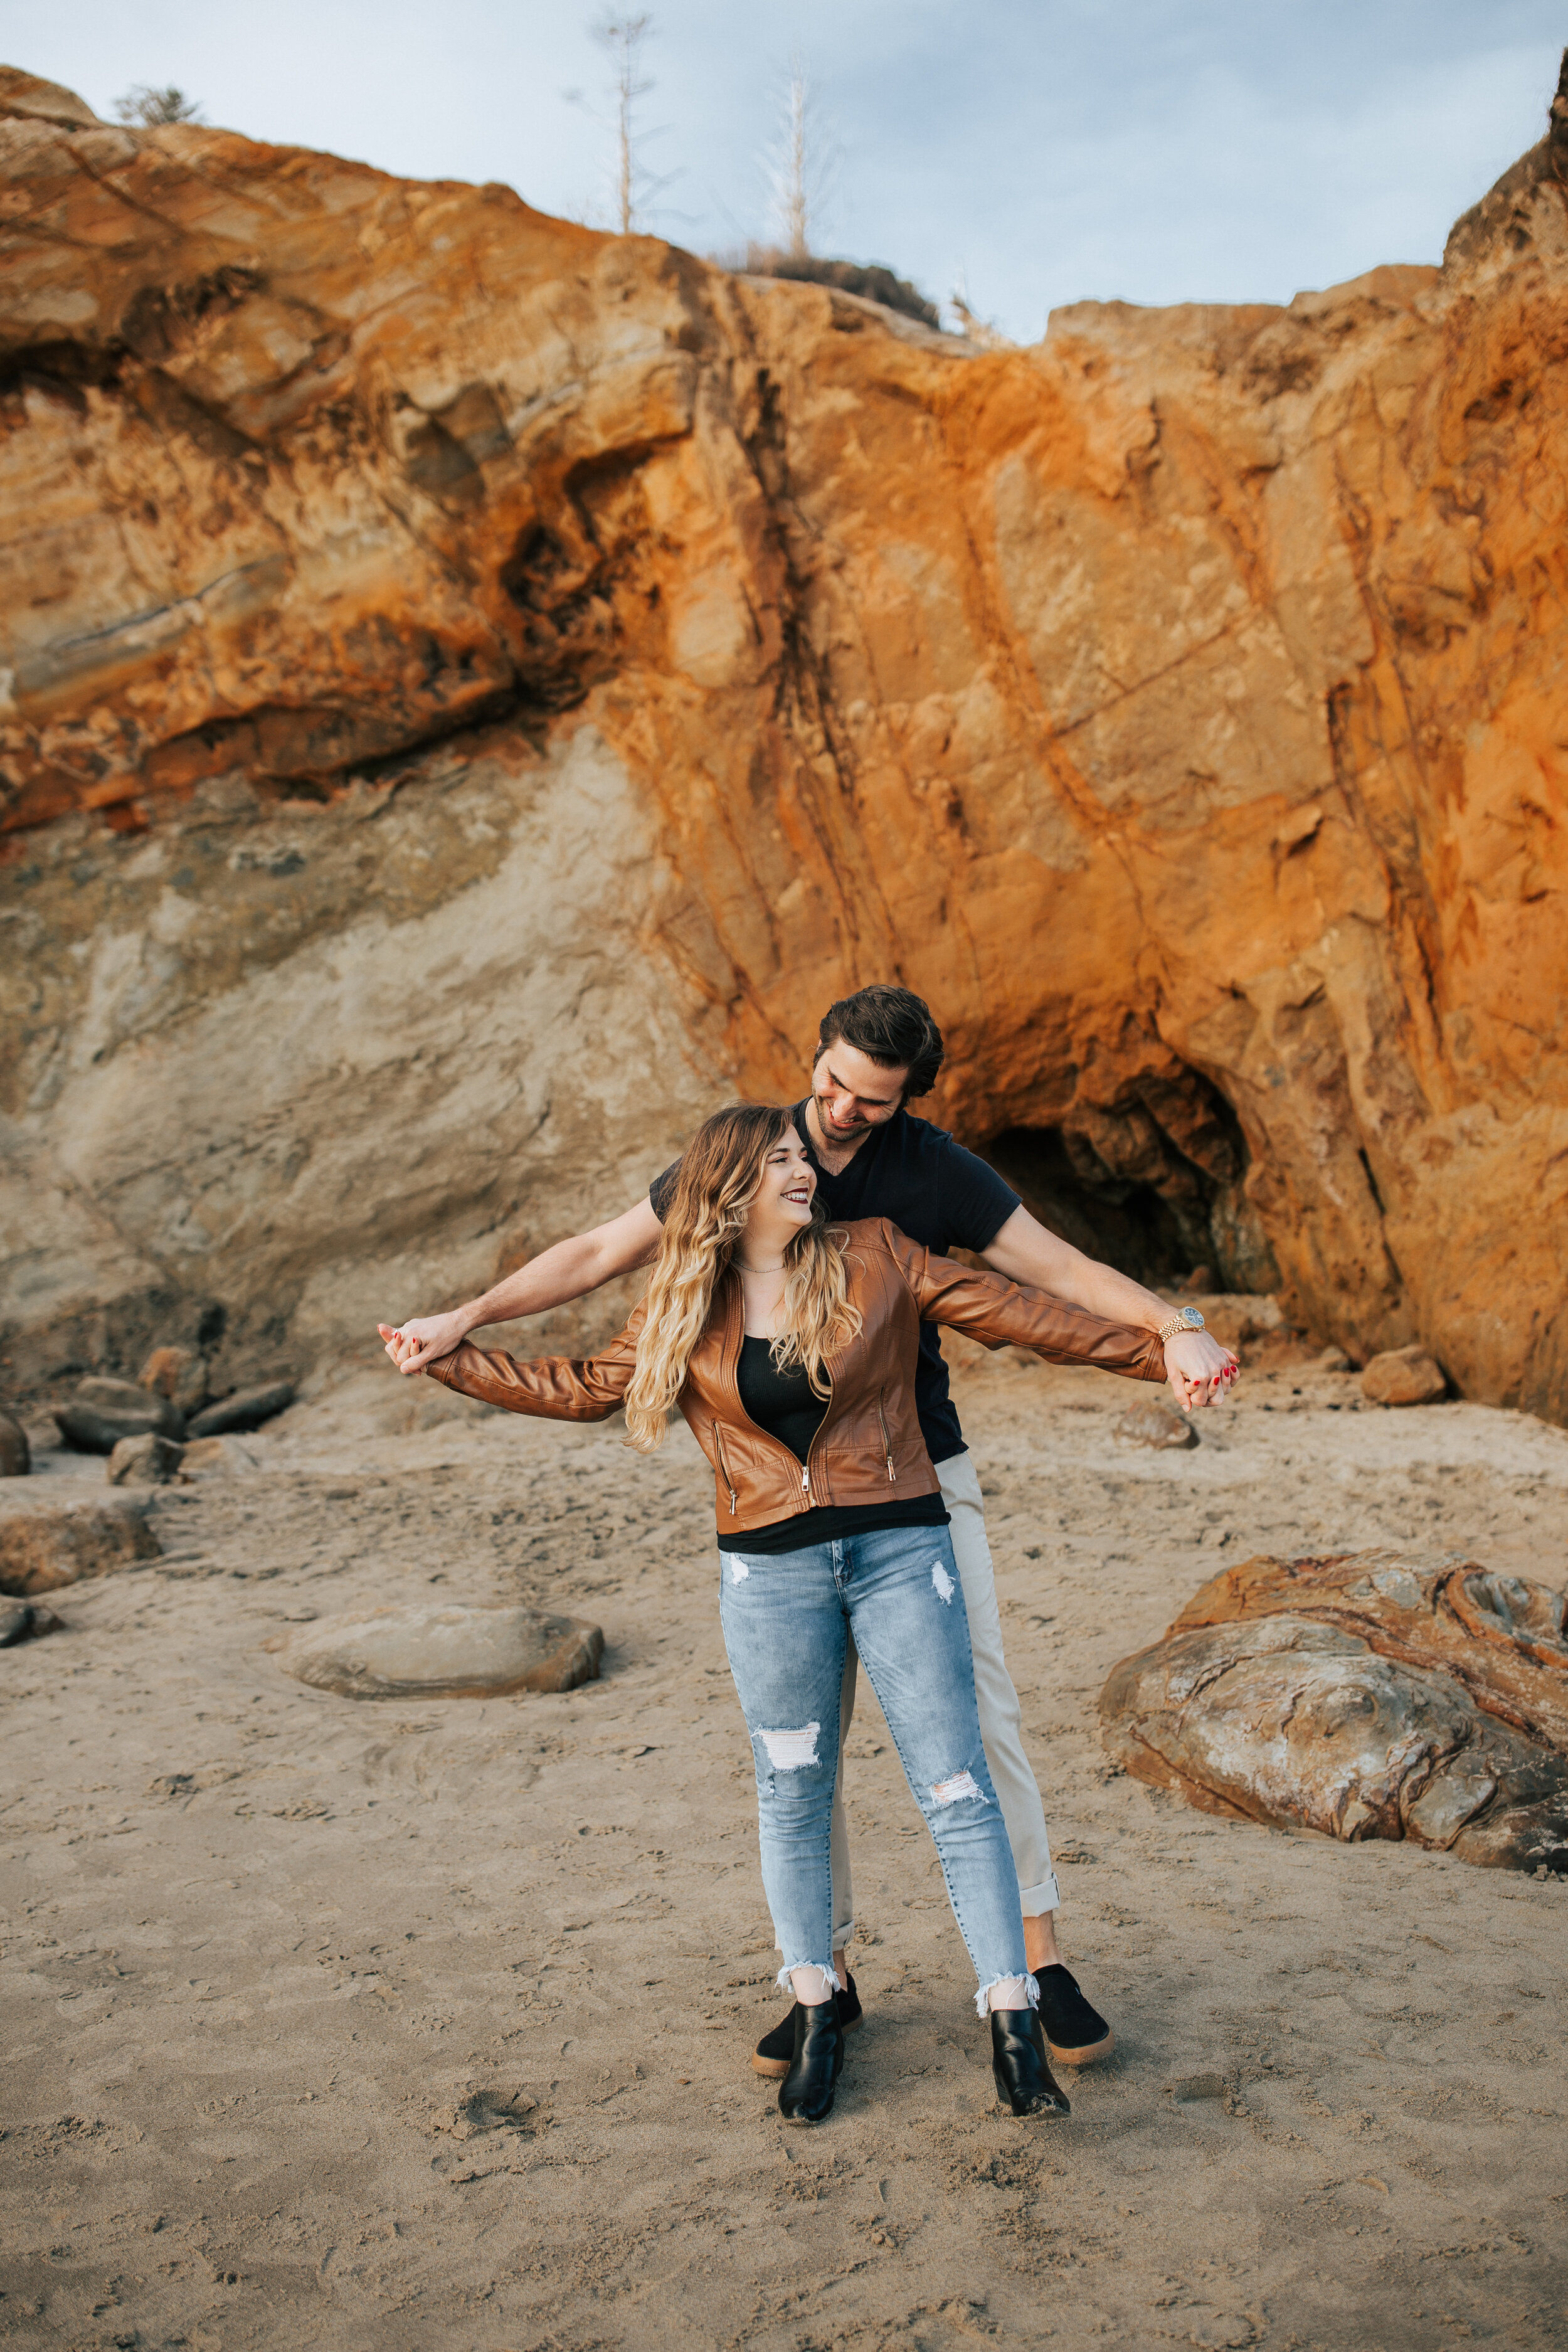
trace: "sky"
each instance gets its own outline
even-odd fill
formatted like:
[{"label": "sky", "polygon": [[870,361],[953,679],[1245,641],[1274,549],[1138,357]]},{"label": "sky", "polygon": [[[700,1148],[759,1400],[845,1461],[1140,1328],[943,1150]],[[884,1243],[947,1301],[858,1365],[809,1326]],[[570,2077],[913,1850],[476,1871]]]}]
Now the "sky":
[{"label": "sky", "polygon": [[[973,310],[1021,341],[1037,338],[1052,308],[1081,299],[1280,301],[1392,261],[1437,261],[1450,224],[1543,130],[1568,20],[1549,0],[645,0],[653,22],[643,60],[655,87],[640,106],[649,229],[700,253],[733,254],[772,233],[766,154],[779,130],[787,63],[798,53],[809,78],[827,185],[813,248],[891,267],[941,303],[961,284]],[[504,181],[539,207],[610,225],[608,60],[591,33],[601,8],[561,0],[282,0],[216,9],[209,0],[0,0],[0,58],[74,89],[106,117],[132,84],[178,84],[201,102],[207,120],[261,140],[329,149],[407,177]]]}]

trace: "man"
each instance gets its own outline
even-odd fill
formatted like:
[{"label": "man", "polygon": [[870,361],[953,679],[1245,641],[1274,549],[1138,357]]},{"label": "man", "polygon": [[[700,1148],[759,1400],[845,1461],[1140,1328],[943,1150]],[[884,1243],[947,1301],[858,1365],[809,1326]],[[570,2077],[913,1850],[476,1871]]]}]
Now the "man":
[{"label": "man", "polygon": [[[1194,1309],[1176,1318],[1156,1296],[1044,1229],[994,1170],[928,1122],[909,1117],[905,1105],[931,1092],[944,1056],[942,1037],[926,1004],[906,989],[876,985],[832,1005],[822,1022],[809,1097],[795,1108],[796,1124],[817,1171],[819,1198],[833,1221],[881,1216],[939,1254],[965,1247],[1002,1274],[1114,1321],[1162,1331],[1172,1388],[1184,1411],[1224,1396],[1236,1374],[1236,1358],[1204,1331]],[[1027,1961],[1040,1986],[1040,2016],[1052,2058],[1076,2065],[1109,2053],[1114,2036],[1062,1963],[1054,1928],[1058,1897],[1040,1793],[1022,1747],[1019,1703],[1007,1673],[978,1477],[962,1435],[934,1325],[922,1325],[917,1381],[918,1414],[947,1508],[969,1621],[983,1740],[1018,1870]],[[651,1259],[677,1171],[658,1178],[647,1201],[595,1231],[556,1244],[479,1298],[445,1315],[407,1321],[387,1338],[387,1351],[404,1372],[418,1372],[483,1326],[550,1310]],[[854,1702],[857,1662],[851,1646],[843,1685],[839,1785],[833,1813],[834,1964],[845,1990],[837,1996],[846,2027],[862,2013],[844,1958],[853,1929],[850,1869],[842,1801],[843,1749]],[[761,2042],[752,2063],[763,2074],[785,2074],[795,2042],[788,2018]]]}]

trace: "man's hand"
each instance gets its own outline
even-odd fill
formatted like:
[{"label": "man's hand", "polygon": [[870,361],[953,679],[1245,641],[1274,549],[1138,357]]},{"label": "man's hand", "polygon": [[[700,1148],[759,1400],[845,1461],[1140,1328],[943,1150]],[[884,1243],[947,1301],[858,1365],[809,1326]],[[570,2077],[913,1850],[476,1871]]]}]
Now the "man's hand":
[{"label": "man's hand", "polygon": [[1167,1376],[1173,1396],[1184,1412],[1197,1406],[1213,1404],[1227,1394],[1240,1370],[1237,1357],[1205,1331],[1178,1331],[1164,1346]]},{"label": "man's hand", "polygon": [[450,1353],[478,1328],[549,1312],[586,1295],[611,1279],[652,1262],[663,1231],[650,1201],[645,1197],[621,1216],[586,1234],[560,1242],[503,1279],[479,1297],[443,1315],[407,1318],[397,1327],[377,1324],[387,1355],[401,1373],[418,1373]]},{"label": "man's hand", "polygon": [[429,1318],[411,1318],[398,1328],[380,1323],[376,1326],[389,1357],[399,1371],[407,1374],[419,1372],[427,1365],[452,1352],[468,1336],[469,1325],[461,1310]]}]

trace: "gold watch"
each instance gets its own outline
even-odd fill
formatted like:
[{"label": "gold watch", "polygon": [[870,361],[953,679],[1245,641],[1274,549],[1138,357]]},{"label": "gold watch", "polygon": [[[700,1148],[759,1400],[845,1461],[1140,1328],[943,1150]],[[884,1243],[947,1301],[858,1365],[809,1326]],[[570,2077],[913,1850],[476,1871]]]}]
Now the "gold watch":
[{"label": "gold watch", "polygon": [[1163,1346],[1173,1338],[1183,1331],[1200,1331],[1205,1328],[1205,1319],[1200,1310],[1194,1307],[1189,1306],[1177,1310],[1160,1327],[1156,1335]]}]

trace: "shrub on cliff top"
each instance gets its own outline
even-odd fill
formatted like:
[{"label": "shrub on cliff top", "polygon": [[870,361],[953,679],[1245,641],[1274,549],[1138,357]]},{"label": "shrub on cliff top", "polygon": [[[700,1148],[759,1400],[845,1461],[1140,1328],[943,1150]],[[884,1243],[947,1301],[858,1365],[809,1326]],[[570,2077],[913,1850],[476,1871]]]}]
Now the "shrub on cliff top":
[{"label": "shrub on cliff top", "polygon": [[883,265],[860,265],[846,260],[823,258],[807,254],[794,254],[769,247],[751,247],[744,265],[748,272],[781,279],[818,284],[868,299],[940,331],[941,323],[938,309],[919,292],[917,288]]}]

